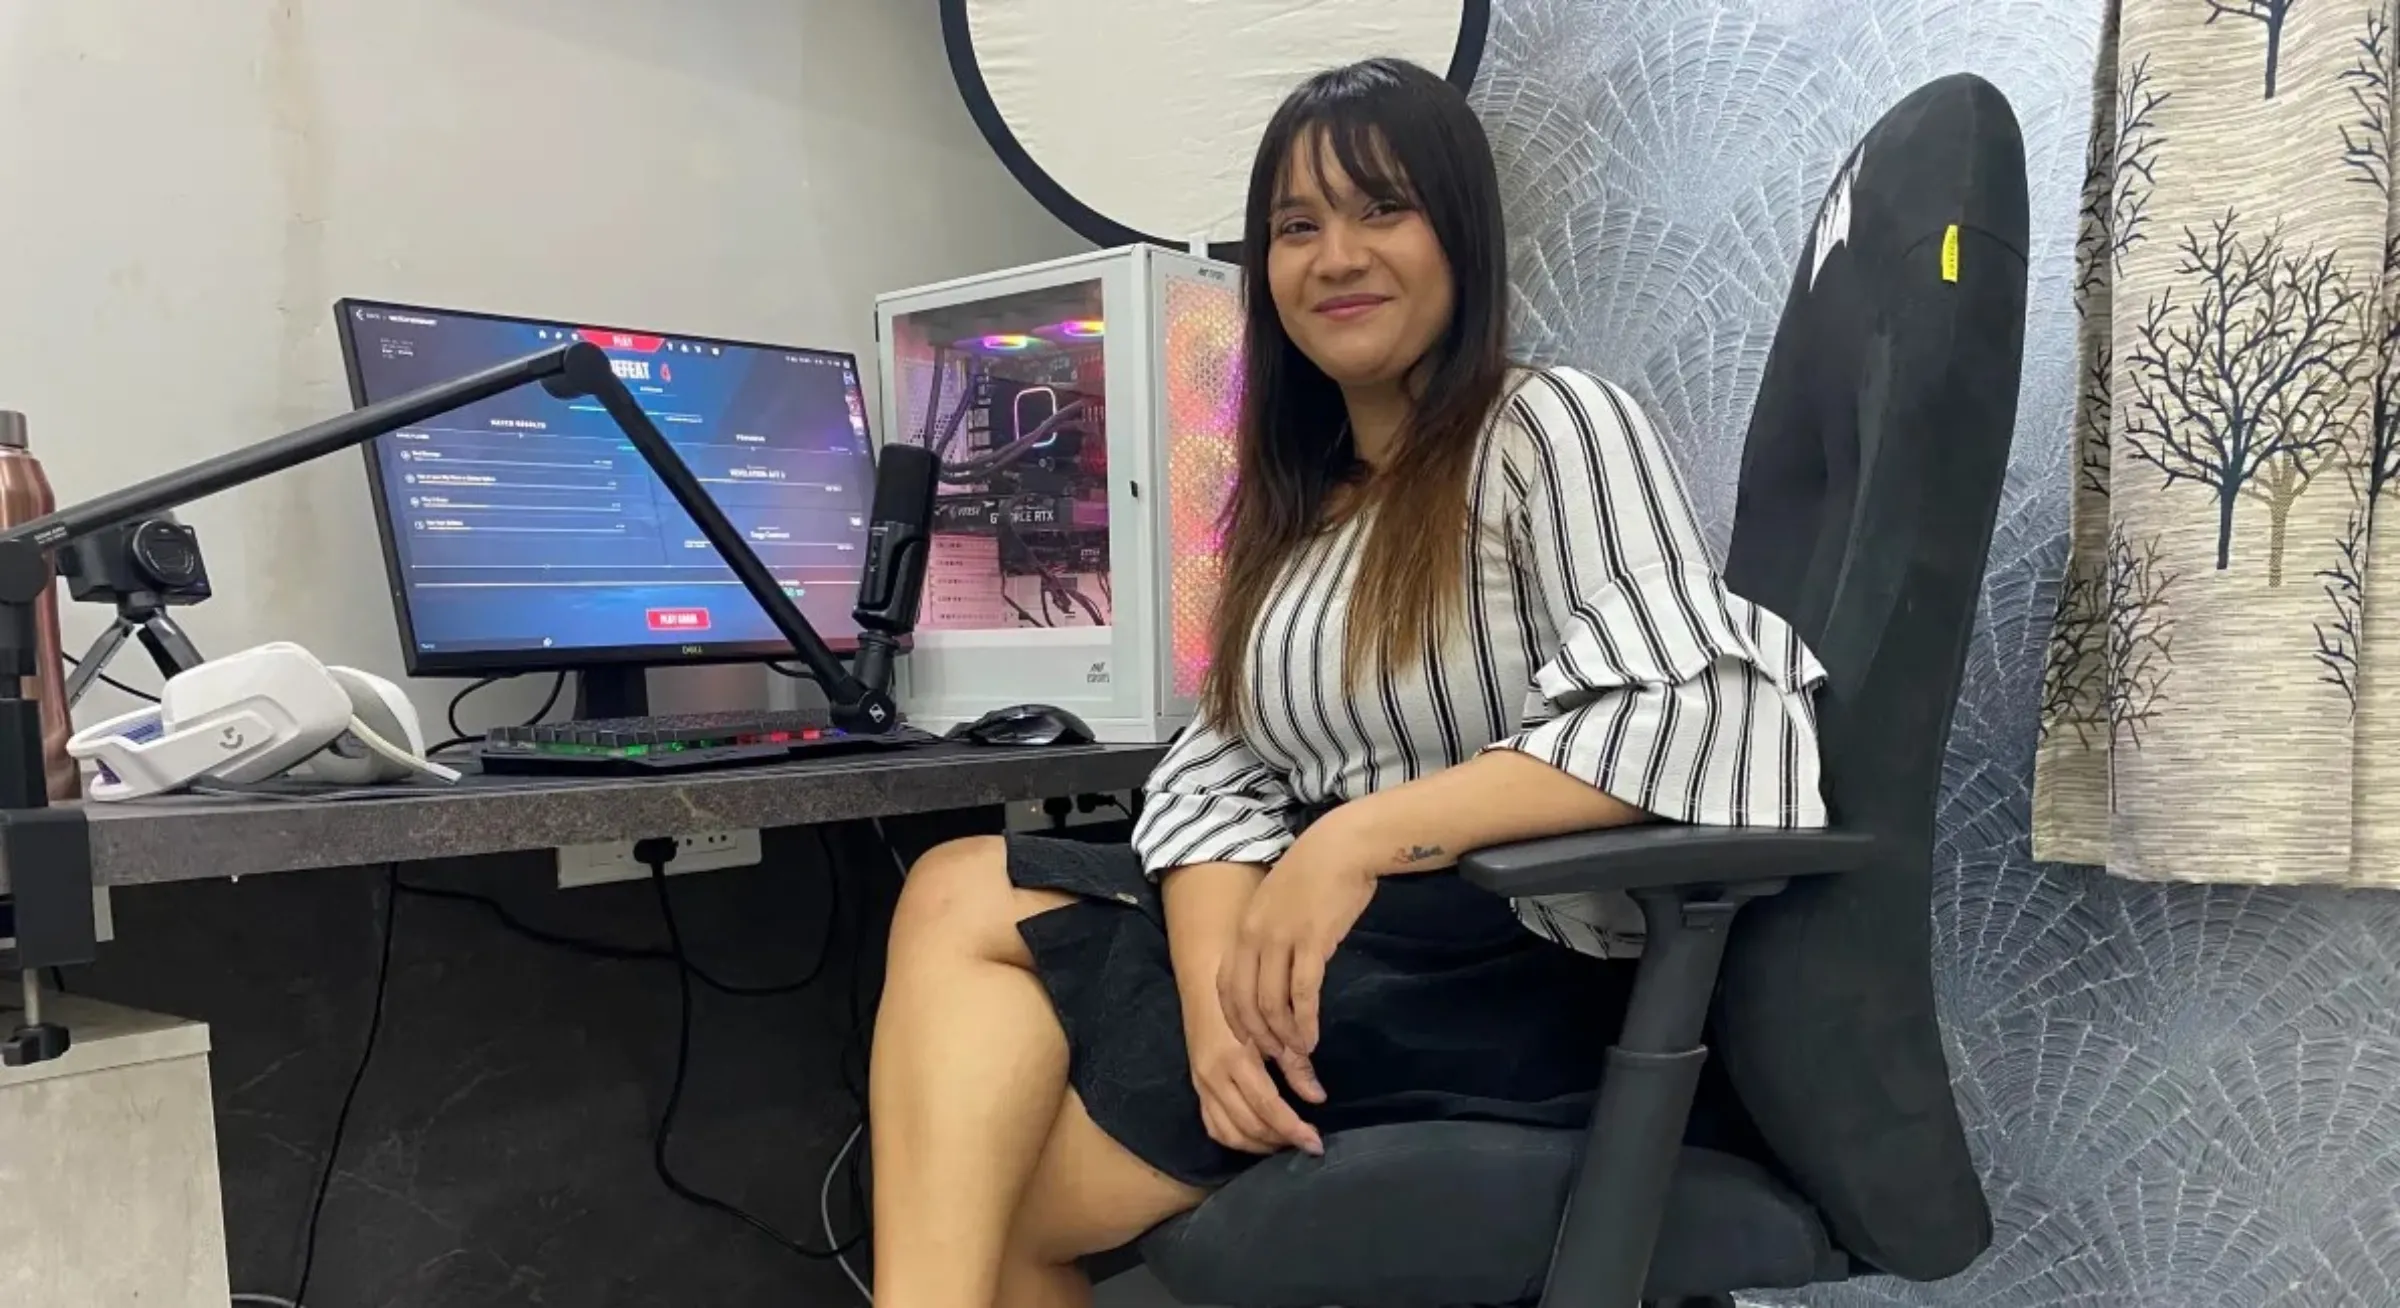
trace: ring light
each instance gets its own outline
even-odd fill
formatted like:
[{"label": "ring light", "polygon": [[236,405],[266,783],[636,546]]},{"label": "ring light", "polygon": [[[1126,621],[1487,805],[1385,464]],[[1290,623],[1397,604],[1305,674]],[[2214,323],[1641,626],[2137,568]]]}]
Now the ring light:
[{"label": "ring light", "polygon": [[1395,55],[1441,71],[1462,90],[1472,85],[1490,20],[1487,0],[940,0],[944,39],[954,78],[982,134],[1014,175],[1051,212],[1084,237],[1106,247],[1144,241],[1180,248],[1204,239],[1220,259],[1236,255],[1248,169],[1267,118],[1290,90],[1316,71],[1373,56]]}]

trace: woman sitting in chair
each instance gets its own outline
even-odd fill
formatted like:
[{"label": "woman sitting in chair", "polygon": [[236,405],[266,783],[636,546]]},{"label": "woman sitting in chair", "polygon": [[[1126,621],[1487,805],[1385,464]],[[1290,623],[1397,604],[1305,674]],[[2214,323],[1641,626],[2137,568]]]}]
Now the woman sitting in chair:
[{"label": "woman sitting in chair", "polygon": [[1374,1123],[1462,1117],[1575,1127],[1587,1120],[1607,1037],[1621,1020],[1642,923],[1628,900],[1499,902],[1444,871],[1478,847],[1645,820],[1737,825],[1823,825],[1811,698],[1823,670],[1783,620],[1726,591],[1658,435],[1625,391],[1579,372],[1511,368],[1502,206],[1488,141],[1459,91],[1421,67],[1380,59],[1315,76],[1269,122],[1249,180],[1243,247],[1247,304],[1246,405],[1210,674],[1199,715],[1152,774],[1130,848],[1023,837],[961,840],[930,851],[909,874],[894,920],[870,1077],[878,1308],[1067,1308],[1089,1299],[1077,1258],[1126,1244],[1269,1153],[1321,1153],[1335,1132]]}]

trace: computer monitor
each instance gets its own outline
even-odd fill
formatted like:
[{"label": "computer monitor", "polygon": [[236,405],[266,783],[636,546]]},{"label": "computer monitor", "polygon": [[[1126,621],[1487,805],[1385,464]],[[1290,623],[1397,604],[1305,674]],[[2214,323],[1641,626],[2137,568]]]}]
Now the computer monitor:
[{"label": "computer monitor", "polygon": [[[562,401],[532,385],[367,444],[374,507],[410,675],[475,675],[566,669],[580,673],[580,716],[619,716],[647,711],[642,669],[654,665],[775,659],[791,652],[763,612],[595,401]],[[640,403],[829,645],[842,653],[856,650],[854,603],[874,486],[873,449],[855,357],[845,353],[344,298],[336,308],[353,403],[366,405],[575,339],[601,346]]]}]

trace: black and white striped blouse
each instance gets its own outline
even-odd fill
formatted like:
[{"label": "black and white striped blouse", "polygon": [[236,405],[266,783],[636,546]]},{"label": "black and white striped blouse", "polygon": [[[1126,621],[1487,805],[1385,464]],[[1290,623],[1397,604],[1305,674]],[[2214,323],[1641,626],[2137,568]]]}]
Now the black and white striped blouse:
[{"label": "black and white striped blouse", "polygon": [[[1264,604],[1249,649],[1250,707],[1234,732],[1196,723],[1180,736],[1149,780],[1133,843],[1151,874],[1206,861],[1272,863],[1291,844],[1300,813],[1398,785],[1496,748],[1522,750],[1664,819],[1705,825],[1823,826],[1812,694],[1824,670],[1783,619],[1727,591],[1661,440],[1624,390],[1567,368],[1522,374],[1489,423],[1473,473],[1465,623],[1415,667],[1386,668],[1346,694],[1342,670],[1349,593],[1365,537],[1364,514],[1312,544],[1293,561]],[[1518,900],[1518,916],[1538,934],[1588,953],[1619,957],[1640,951],[1641,916],[1624,896],[1574,895]]]}]

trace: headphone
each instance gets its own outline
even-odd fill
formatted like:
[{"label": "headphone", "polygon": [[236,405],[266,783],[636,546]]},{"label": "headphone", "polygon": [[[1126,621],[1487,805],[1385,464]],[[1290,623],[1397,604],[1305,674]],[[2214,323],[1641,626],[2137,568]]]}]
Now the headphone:
[{"label": "headphone", "polygon": [[260,782],[307,764],[314,777],[344,785],[365,785],[419,774],[454,783],[460,774],[425,757],[423,734],[413,706],[395,683],[362,670],[324,664],[302,646],[277,641],[216,659],[173,676],[165,683],[159,703],[77,731],[67,744],[70,756],[97,764],[97,775],[86,796],[95,801],[123,800],[176,791],[204,781],[236,786]]}]

